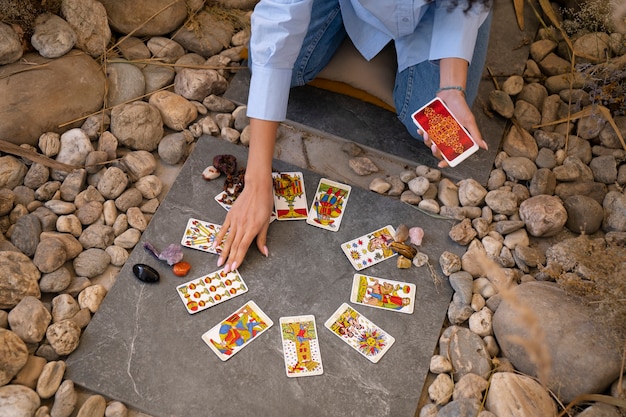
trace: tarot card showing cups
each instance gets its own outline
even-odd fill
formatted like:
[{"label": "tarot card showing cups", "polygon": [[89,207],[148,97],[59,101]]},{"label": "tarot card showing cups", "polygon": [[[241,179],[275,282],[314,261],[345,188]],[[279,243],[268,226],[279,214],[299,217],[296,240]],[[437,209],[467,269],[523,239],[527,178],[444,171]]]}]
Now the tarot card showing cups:
[{"label": "tarot card showing cups", "polygon": [[218,270],[175,287],[189,314],[193,314],[240,295],[248,291],[248,288],[237,270],[225,273],[223,269]]},{"label": "tarot card showing cups", "polygon": [[223,243],[217,248],[214,247],[215,238],[221,227],[221,225],[190,218],[187,224],[181,243],[183,246],[211,253],[218,254],[222,251]]},{"label": "tarot card showing cups", "polygon": [[350,301],[358,304],[408,314],[412,314],[414,309],[416,290],[415,284],[395,281],[359,274],[354,275]]},{"label": "tarot card showing cups", "polygon": [[307,221],[308,224],[332,231],[338,231],[345,209],[351,189],[348,185],[335,182],[328,179],[322,178],[319,183],[314,199],[308,214]]},{"label": "tarot card showing cups", "polygon": [[250,301],[201,336],[203,340],[217,355],[222,361],[226,361],[249,344],[273,325],[272,320],[252,301]]},{"label": "tarot card showing cups", "polygon": [[[234,202],[237,198],[225,191],[223,191],[214,197],[214,198],[217,203],[227,211],[230,211]],[[269,221],[270,223],[276,220],[276,214],[272,211]]]},{"label": "tarot card showing cups", "polygon": [[395,240],[395,231],[393,227],[389,225],[373,232],[347,242],[341,246],[344,253],[354,268],[359,271],[385,260],[396,255],[389,246]]},{"label": "tarot card showing cups", "polygon": [[302,315],[304,316],[280,317],[281,336],[286,372],[288,377],[298,377],[320,375],[323,373],[323,368],[314,315]]},{"label": "tarot card showing cups", "polygon": [[395,340],[392,336],[348,305],[347,303],[343,303],[331,317],[325,322],[325,326],[341,339],[373,363],[377,363],[389,349]]},{"label": "tarot card showing cups", "polygon": [[303,174],[300,172],[273,172],[272,175],[273,180],[275,212],[278,220],[306,220],[308,212],[307,207],[307,202],[304,184]]}]

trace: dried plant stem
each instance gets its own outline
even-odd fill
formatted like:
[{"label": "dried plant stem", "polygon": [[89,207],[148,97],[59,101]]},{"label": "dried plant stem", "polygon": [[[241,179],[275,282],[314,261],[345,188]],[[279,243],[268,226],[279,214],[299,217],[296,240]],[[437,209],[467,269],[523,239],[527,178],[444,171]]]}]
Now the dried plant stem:
[{"label": "dried plant stem", "polygon": [[37,163],[39,163],[49,168],[65,172],[70,172],[81,167],[65,164],[49,158],[44,155],[39,154],[31,150],[0,139],[0,151],[25,158]]},{"label": "dried plant stem", "polygon": [[198,65],[186,64],[166,63],[161,61],[158,57],[157,59],[123,60],[125,59],[108,59],[107,62],[110,63],[119,63],[138,64],[153,65],[158,66],[179,68],[200,69],[223,70],[238,70],[247,67],[237,66],[216,66]]}]

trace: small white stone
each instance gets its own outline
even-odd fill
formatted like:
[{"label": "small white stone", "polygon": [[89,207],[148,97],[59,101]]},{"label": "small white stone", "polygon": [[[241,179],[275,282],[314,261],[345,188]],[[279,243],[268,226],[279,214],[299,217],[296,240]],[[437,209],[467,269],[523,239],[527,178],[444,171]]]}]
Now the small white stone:
[{"label": "small white stone", "polygon": [[202,172],[202,177],[206,180],[212,180],[218,178],[221,174],[219,170],[212,165],[208,167]]},{"label": "small white stone", "polygon": [[439,405],[443,405],[447,403],[452,396],[454,388],[454,384],[451,377],[447,373],[443,373],[438,375],[432,384],[428,388],[429,397],[435,404]]},{"label": "small white stone", "polygon": [[472,332],[479,335],[479,336],[484,337],[492,334],[492,321],[493,313],[488,307],[483,307],[481,310],[472,314],[469,319],[469,327]]},{"label": "small white stone", "polygon": [[452,371],[452,365],[450,361],[447,357],[440,355],[435,355],[431,357],[430,364],[430,372],[435,374],[448,373]]}]

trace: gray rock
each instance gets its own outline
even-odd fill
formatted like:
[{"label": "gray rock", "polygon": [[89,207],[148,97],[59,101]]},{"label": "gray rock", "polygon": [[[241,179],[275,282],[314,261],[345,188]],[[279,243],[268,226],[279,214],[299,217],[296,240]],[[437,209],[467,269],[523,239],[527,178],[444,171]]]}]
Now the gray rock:
[{"label": "gray rock", "polygon": [[556,160],[555,153],[551,149],[547,148],[542,148],[538,150],[537,158],[534,159],[536,164],[540,169],[544,168],[551,169],[556,166]]},{"label": "gray rock", "polygon": [[185,54],[183,47],[178,43],[168,38],[159,36],[153,36],[148,41],[146,45],[151,52],[154,58],[160,58],[163,62],[170,63],[174,63]]},{"label": "gray rock", "polygon": [[[598,136],[602,145],[609,148],[616,149],[621,149],[622,146],[618,136],[615,130],[611,125],[607,124],[602,130]],[[626,136],[626,116],[614,116],[614,121],[622,137]]]},{"label": "gray rock", "polygon": [[107,98],[107,104],[112,107],[135,100],[141,99],[145,91],[145,79],[142,70],[135,65],[129,62],[111,62],[106,67],[106,71],[108,83]]},{"label": "gray rock", "polygon": [[607,124],[606,119],[597,111],[587,116],[581,117],[578,121],[576,125],[577,129],[575,134],[582,139],[587,140],[593,139],[597,137]]},{"label": "gray rock", "polygon": [[548,54],[552,52],[556,49],[558,45],[554,40],[548,39],[542,39],[536,41],[531,44],[529,50],[530,54],[534,61],[539,62],[545,58]]},{"label": "gray rock", "polygon": [[[158,146],[158,153],[161,160],[165,163],[171,165],[177,165],[185,156],[188,149],[186,135],[182,132],[178,132],[176,133],[168,134],[163,137]],[[239,135],[237,131],[237,136]]]},{"label": "gray rock", "polygon": [[526,129],[518,128],[514,125],[509,130],[502,142],[502,150],[512,157],[524,157],[533,160],[535,160],[538,154],[538,148],[537,143],[534,138]]},{"label": "gray rock", "polygon": [[604,219],[602,225],[602,229],[607,232],[616,231],[622,232],[626,230],[626,195],[620,192],[614,191],[610,191],[606,196],[603,202],[604,213]]},{"label": "gray rock", "polygon": [[176,33],[172,39],[182,45],[188,51],[194,52],[206,58],[213,56],[220,52],[225,46],[230,44],[234,31],[232,24],[226,19],[221,19],[219,16],[203,11],[195,15],[195,23],[194,28],[181,27]]},{"label": "gray rock", "polygon": [[31,43],[41,56],[48,58],[57,58],[62,56],[71,50],[77,42],[77,35],[68,23],[57,15],[45,13],[38,16],[35,22],[34,32],[31,38]]},{"label": "gray rock", "polygon": [[566,74],[550,76],[545,80],[544,84],[547,90],[551,94],[558,94],[560,91],[573,88],[574,89],[579,89],[583,88],[586,82],[586,76],[579,72],[575,72],[572,74]]},{"label": "gray rock", "polygon": [[606,155],[602,156],[598,156],[592,159],[589,165],[590,168],[593,173],[593,177],[595,181],[606,184],[614,184],[617,180],[617,163],[616,158],[612,155]]},{"label": "gray rock", "polygon": [[80,242],[72,235],[67,233],[51,232],[44,232],[40,235],[42,240],[50,238],[54,238],[60,240],[65,246],[67,256],[67,260],[74,259],[78,254],[82,252],[83,248]]},{"label": "gray rock", "polygon": [[602,224],[604,217],[604,211],[602,205],[592,198],[581,195],[575,195],[567,198],[564,202],[564,206],[567,212],[567,218],[566,227],[574,233],[583,233],[587,235],[591,235],[599,230]]},{"label": "gray rock", "polygon": [[469,319],[473,312],[471,306],[467,305],[455,300],[457,294],[455,294],[452,301],[448,307],[447,315],[449,322],[453,325],[459,325],[463,323]]},{"label": "gray rock", "polygon": [[517,181],[524,181],[531,180],[533,176],[537,170],[537,167],[534,162],[530,159],[526,157],[510,157],[502,160],[502,168],[506,173],[508,177],[513,179]]},{"label": "gray rock", "polygon": [[224,93],[228,85],[228,81],[216,71],[211,69],[196,69],[184,68],[175,75],[174,92],[189,100],[193,100],[202,102],[206,97],[213,94],[220,95]]},{"label": "gray rock", "polygon": [[[514,342],[515,338],[541,343],[551,361],[548,385],[553,392],[557,393],[562,401],[568,402],[578,395],[585,393],[598,393],[604,391],[620,373],[621,361],[619,352],[611,342],[611,328],[592,319],[593,313],[583,304],[566,294],[558,285],[547,282],[530,282],[521,284],[513,289],[514,304],[507,298],[503,299],[494,315],[493,323],[495,335],[505,356],[523,373],[532,376],[537,376],[537,368],[545,365],[532,362],[523,346]],[[524,319],[524,315],[519,313],[521,308],[532,313],[537,327],[544,336],[542,340],[537,340],[532,329]],[[580,352],[586,352],[581,357]]]},{"label": "gray rock", "polygon": [[528,376],[520,375],[510,372],[497,372],[492,376],[485,404],[486,408],[497,416],[524,417],[534,416],[535,417],[548,417],[556,415],[556,407],[549,394],[540,384]]},{"label": "gray rock", "polygon": [[574,52],[581,57],[585,57],[582,62],[586,62],[589,57],[594,64],[606,59],[606,51],[610,50],[610,44],[611,42],[610,37],[607,33],[599,32],[590,33],[584,34],[577,38],[573,43]]},{"label": "gray rock", "polygon": [[488,206],[495,213],[507,215],[511,215],[517,213],[518,210],[517,199],[514,193],[510,191],[504,190],[494,190],[487,193],[485,197],[485,202]]},{"label": "gray rock", "polygon": [[154,65],[150,64],[142,68],[143,77],[145,82],[145,95],[161,89],[173,83],[176,73],[174,69],[170,67],[165,67],[161,65]]},{"label": "gray rock", "polygon": [[565,137],[562,133],[556,132],[551,132],[544,130],[534,130],[533,135],[539,148],[547,148],[555,152],[565,146]]},{"label": "gray rock", "polygon": [[501,87],[504,92],[511,96],[515,96],[515,95],[519,94],[524,86],[524,78],[519,75],[512,75],[503,82]]},{"label": "gray rock", "polygon": [[413,205],[417,205],[421,202],[422,198],[411,191],[409,190],[405,190],[401,195],[400,200],[405,203]]},{"label": "gray rock", "polygon": [[76,406],[78,398],[78,395],[74,387],[73,381],[66,379],[59,386],[54,396],[54,401],[51,409],[50,410],[50,417],[70,417]]},{"label": "gray rock", "polygon": [[509,119],[513,116],[514,112],[514,104],[512,99],[510,95],[504,91],[500,90],[492,90],[489,94],[489,103],[492,110],[499,114],[504,118]]},{"label": "gray rock", "polygon": [[[483,393],[489,385],[488,381],[477,375],[469,373],[463,376],[455,385],[453,395],[453,400],[455,401],[463,399],[467,399],[479,401],[482,401]],[[473,417],[475,414],[472,414]]]},{"label": "gray rock", "polygon": [[89,278],[93,278],[103,273],[110,262],[110,257],[104,250],[96,248],[90,248],[83,252],[74,259],[73,265],[77,275]]},{"label": "gray rock", "polygon": [[[22,369],[27,362],[28,358],[28,351],[26,345],[17,334],[10,330],[0,328],[0,385],[4,385],[11,381],[16,374]],[[2,407],[2,395],[0,395],[0,410]],[[3,387],[0,387],[0,393],[1,391]]]},{"label": "gray rock", "polygon": [[30,388],[21,385],[11,384],[12,385],[0,386],[0,410],[3,416],[12,417],[30,417],[34,416],[41,403],[40,399],[36,392]]},{"label": "gray rock", "polygon": [[163,182],[158,176],[154,175],[148,175],[141,178],[135,182],[134,187],[140,191],[144,199],[150,199],[155,198],[159,196],[163,188]]},{"label": "gray rock", "polygon": [[386,178],[386,180],[391,186],[387,193],[387,195],[392,196],[399,196],[404,192],[405,188],[405,184],[400,178],[398,175],[391,175]]},{"label": "gray rock", "polygon": [[117,153],[118,141],[116,137],[112,133],[108,131],[104,131],[100,137],[98,141],[97,150],[106,152],[108,160],[112,160],[117,158]]},{"label": "gray rock", "polygon": [[477,232],[473,229],[471,221],[469,218],[465,218],[459,223],[453,226],[450,230],[448,236],[455,242],[459,244],[464,246],[468,244],[477,236]]},{"label": "gray rock", "polygon": [[48,181],[50,174],[49,168],[42,164],[34,162],[28,170],[24,178],[23,182],[25,186],[33,189],[34,190],[38,188]]},{"label": "gray rock", "polygon": [[21,185],[19,185],[13,188],[14,200],[14,204],[16,205],[20,204],[26,207],[30,205],[35,199],[35,195],[34,190],[28,187]]},{"label": "gray rock", "polygon": [[119,168],[114,166],[108,168],[106,170],[98,183],[97,189],[105,199],[115,199],[120,196],[127,186],[129,182],[129,179],[126,173]]},{"label": "gray rock", "polygon": [[567,220],[567,212],[561,200],[557,197],[545,195],[540,195],[529,198],[521,203],[519,209],[520,218],[524,222],[529,233],[534,236],[539,237],[545,237],[552,236],[561,231]]},{"label": "gray rock", "polygon": [[562,96],[557,94],[551,94],[543,101],[543,105],[541,109],[541,124],[544,125],[541,129],[546,131],[551,132],[555,129],[555,125],[548,125],[551,123],[555,122],[560,119],[559,109],[565,104],[562,101]]},{"label": "gray rock", "polygon": [[483,203],[485,198],[487,194],[487,190],[479,183],[473,179],[463,179],[458,184],[458,196],[460,204],[465,207],[477,207]]},{"label": "gray rock", "polygon": [[567,73],[570,71],[571,65],[570,61],[562,58],[554,53],[549,53],[543,60],[538,63],[540,68],[545,75],[550,76],[554,76]]},{"label": "gray rock", "polygon": [[430,181],[426,177],[422,176],[419,176],[409,181],[409,183],[407,184],[410,191],[419,196],[423,196],[427,192],[430,185]]},{"label": "gray rock", "polygon": [[44,201],[48,202],[60,188],[61,182],[57,181],[48,181],[37,189],[35,192],[35,196],[38,201]]},{"label": "gray rock", "polygon": [[[127,417],[128,413],[126,406],[122,403],[118,401],[112,401],[108,403],[105,412],[105,417]],[[50,416],[53,417],[55,416]]]},{"label": "gray rock", "polygon": [[439,261],[440,266],[444,275],[449,276],[452,274],[461,270],[461,260],[458,255],[448,251],[444,251],[440,256]]},{"label": "gray rock", "polygon": [[429,398],[436,404],[439,405],[446,404],[452,396],[454,387],[454,383],[449,375],[445,373],[442,373],[437,375],[435,379],[428,389]]},{"label": "gray rock", "polygon": [[114,243],[116,245],[126,249],[132,249],[138,242],[141,237],[141,233],[138,229],[130,228],[119,235],[115,238]]},{"label": "gray rock", "polygon": [[140,191],[134,187],[128,189],[122,193],[119,197],[115,199],[115,204],[116,208],[122,212],[126,212],[130,207],[136,207],[140,205],[142,201],[143,197]]},{"label": "gray rock", "polygon": [[372,179],[368,187],[370,191],[373,191],[379,194],[384,194],[391,188],[391,184],[383,178],[379,177],[375,177],[377,178]]},{"label": "gray rock", "polygon": [[596,402],[591,405],[583,410],[583,411],[576,415],[576,417],[621,417],[622,415],[619,410],[619,409],[609,404],[600,402]]},{"label": "gray rock", "polygon": [[64,243],[57,239],[49,238],[40,241],[33,257],[33,262],[42,273],[49,273],[61,268],[67,259],[67,252]]},{"label": "gray rock", "polygon": [[113,242],[114,236],[114,229],[110,226],[96,223],[85,228],[78,239],[83,248],[87,249],[92,248],[98,248],[103,250]]},{"label": "gray rock", "polygon": [[592,158],[591,146],[589,141],[583,139],[575,135],[570,135],[568,138],[567,156],[571,156],[579,159],[585,164],[589,164]]},{"label": "gray rock", "polygon": [[37,343],[41,341],[45,335],[46,329],[52,318],[48,311],[40,300],[32,296],[26,296],[8,313],[8,321],[12,331],[22,339],[25,343]]},{"label": "gray rock", "polygon": [[449,275],[449,280],[450,284],[455,291],[458,295],[461,302],[465,304],[469,305],[472,299],[473,277],[468,272],[464,271],[459,271],[453,273]]},{"label": "gray rock", "polygon": [[11,243],[20,250],[27,256],[33,256],[40,241],[40,235],[42,230],[40,221],[38,217],[31,214],[20,217],[16,222],[11,235]]},{"label": "gray rock", "polygon": [[144,101],[136,101],[130,103],[114,107],[111,113],[111,123],[110,128],[111,132],[118,140],[123,145],[128,147],[133,150],[142,150],[150,152],[156,149],[163,135],[163,122],[159,110]]},{"label": "gray rock", "polygon": [[457,326],[449,326],[443,333],[439,341],[439,351],[446,353],[453,366],[453,376],[455,381],[459,380],[465,375],[469,373],[473,373],[485,379],[488,379],[491,369],[491,360],[482,339],[477,335],[473,334],[469,329]]},{"label": "gray rock", "polygon": [[98,201],[90,201],[81,207],[74,213],[76,218],[79,220],[80,224],[87,226],[93,224],[99,219],[102,214],[103,210],[103,204]]},{"label": "gray rock", "polygon": [[601,183],[592,181],[578,181],[572,182],[558,183],[554,190],[554,194],[564,200],[573,195],[585,195],[594,199],[602,204],[607,194],[607,186]]},{"label": "gray rock", "polygon": [[106,248],[106,253],[110,256],[111,260],[110,262],[113,266],[122,267],[125,263],[130,255],[126,249],[119,246],[114,245]]},{"label": "gray rock", "polygon": [[42,274],[41,278],[39,282],[40,291],[43,293],[59,293],[68,287],[71,281],[71,275],[69,271],[66,267],[63,266],[50,273]]}]

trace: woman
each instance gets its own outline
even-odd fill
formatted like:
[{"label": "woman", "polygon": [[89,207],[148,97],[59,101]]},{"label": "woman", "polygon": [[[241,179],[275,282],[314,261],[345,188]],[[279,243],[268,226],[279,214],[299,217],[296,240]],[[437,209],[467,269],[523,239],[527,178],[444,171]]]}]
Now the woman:
[{"label": "woman", "polygon": [[[244,188],[226,217],[216,241],[217,246],[228,232],[218,264],[230,272],[240,266],[251,243],[256,238],[257,247],[265,256],[269,255],[266,239],[273,202],[271,168],[278,123],[285,119],[290,86],[302,86],[312,80],[328,63],[345,38],[349,36],[357,49],[367,59],[371,59],[393,40],[398,58],[398,69],[394,90],[394,103],[399,118],[415,138],[422,139],[411,119],[411,114],[436,96],[441,98],[482,148],[487,149],[470,108],[476,95],[486,55],[491,14],[491,0],[260,0],[251,17],[250,66],[252,74],[248,102],[251,136]],[[440,160],[440,154],[424,134],[424,142]]]}]

